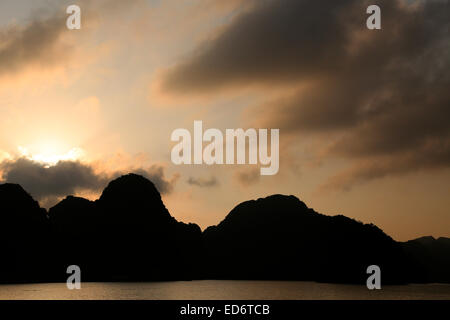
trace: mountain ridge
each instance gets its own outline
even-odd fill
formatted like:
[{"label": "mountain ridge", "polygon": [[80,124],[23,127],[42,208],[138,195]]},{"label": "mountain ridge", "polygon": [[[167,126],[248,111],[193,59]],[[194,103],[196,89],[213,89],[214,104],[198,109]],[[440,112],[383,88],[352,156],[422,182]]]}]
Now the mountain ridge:
[{"label": "mountain ridge", "polygon": [[[202,232],[197,224],[177,221],[166,208],[156,187],[150,180],[135,174],[128,174],[111,181],[97,200],[93,201],[69,195],[46,212],[20,185],[8,184],[0,185],[0,206],[3,225],[9,229],[9,235],[19,232],[25,239],[17,245],[0,238],[7,248],[8,254],[0,271],[0,282],[65,281],[67,266],[73,264],[81,266],[84,281],[149,281],[205,279],[241,279],[298,280],[351,283],[362,283],[367,279],[366,268],[373,263],[381,266],[384,283],[433,282],[450,282],[448,254],[450,250],[450,238],[423,237],[405,242],[397,242],[375,225],[360,222],[342,215],[329,216],[316,212],[295,196],[278,194],[239,203],[217,225],[208,227]],[[33,227],[24,229],[14,218],[38,215],[40,219],[22,219],[24,224]],[[31,259],[16,259],[25,252]],[[47,245],[38,245],[40,236]],[[25,260],[29,267],[22,266]]]}]

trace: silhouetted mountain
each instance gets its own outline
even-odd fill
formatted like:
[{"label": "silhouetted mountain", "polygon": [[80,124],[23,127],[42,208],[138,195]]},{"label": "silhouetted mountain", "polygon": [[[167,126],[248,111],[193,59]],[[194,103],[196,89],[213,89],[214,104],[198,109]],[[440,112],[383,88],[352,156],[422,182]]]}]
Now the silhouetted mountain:
[{"label": "silhouetted mountain", "polygon": [[41,209],[36,201],[20,186],[16,184],[0,184],[0,246],[1,250],[0,259],[0,282],[23,282],[45,279],[48,275],[46,274],[49,250],[49,224],[45,209]]},{"label": "silhouetted mountain", "polygon": [[267,198],[244,202],[235,207],[223,221],[217,226],[207,228],[204,233],[204,240],[209,258],[213,263],[209,276],[213,278],[228,279],[267,279],[310,280],[332,282],[365,282],[367,278],[366,269],[372,263],[381,267],[384,282],[403,282],[407,280],[404,274],[404,259],[400,246],[392,239],[375,226],[364,224],[343,216],[326,216],[315,212],[294,196],[274,195]]},{"label": "silhouetted mountain", "polygon": [[142,281],[215,278],[220,279],[286,279],[357,283],[363,283],[367,280],[366,268],[374,263],[382,268],[382,283],[427,282],[450,282],[450,239],[421,238],[403,243],[396,242],[372,224],[364,224],[341,215],[328,216],[317,213],[294,196],[274,195],[266,198],[244,202],[235,207],[220,224],[208,228],[202,233],[198,225],[179,222],[170,215],[153,183],[142,176],[129,174],[110,182],[97,201],[69,196],[50,209],[48,215],[19,185],[9,184],[0,185],[0,243],[2,250],[0,269],[0,282],[63,281],[67,279],[66,269],[70,265],[81,266],[83,281]]},{"label": "silhouetted mountain", "polygon": [[411,263],[416,269],[411,280],[415,282],[445,282],[450,283],[450,238],[441,237],[437,239],[433,237],[430,236],[424,237],[402,243],[402,246],[410,259],[411,259]]},{"label": "silhouetted mountain", "polygon": [[68,276],[65,274],[67,266],[72,265],[79,265],[83,273],[83,278],[89,278],[94,271],[90,269],[95,267],[90,265],[96,257],[97,243],[99,239],[99,232],[101,225],[96,217],[95,206],[93,202],[83,198],[69,196],[49,210],[49,214],[53,237],[52,242],[56,245],[54,265],[57,265],[57,271],[55,275],[55,281]]},{"label": "silhouetted mountain", "polygon": [[84,270],[84,277],[88,279],[105,280],[144,280],[189,279],[195,276],[198,269],[195,264],[198,262],[201,237],[201,230],[197,225],[178,222],[169,214],[162,201],[159,193],[152,182],[139,175],[129,174],[110,182],[99,199],[94,202],[79,198],[69,197],[48,211],[50,220],[59,242],[63,244],[61,251],[70,243],[70,248],[63,253],[64,265],[77,264]]}]

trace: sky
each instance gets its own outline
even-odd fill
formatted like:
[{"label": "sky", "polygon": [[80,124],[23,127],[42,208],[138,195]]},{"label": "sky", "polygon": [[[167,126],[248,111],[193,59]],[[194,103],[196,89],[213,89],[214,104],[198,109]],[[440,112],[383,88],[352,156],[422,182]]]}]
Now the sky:
[{"label": "sky", "polygon": [[[342,214],[366,223],[374,223],[395,239],[403,241],[422,236],[450,236],[450,43],[450,2],[443,0],[406,1],[373,1],[339,0],[323,2],[304,0],[220,0],[113,1],[2,0],[0,4],[0,181],[19,183],[46,208],[70,194],[96,199],[111,179],[128,172],[141,173],[154,182],[171,214],[179,220],[198,223],[202,228],[219,223],[233,207],[243,201],[275,194],[293,194],[317,211],[329,215]],[[260,176],[258,165],[174,165],[170,156],[174,143],[170,138],[174,129],[185,128],[192,132],[194,120],[201,120],[205,129],[263,128],[280,130],[280,168],[276,175]],[[66,7],[76,3],[81,9],[81,30],[67,30]],[[368,30],[366,7],[375,3],[381,7],[381,30]]]}]

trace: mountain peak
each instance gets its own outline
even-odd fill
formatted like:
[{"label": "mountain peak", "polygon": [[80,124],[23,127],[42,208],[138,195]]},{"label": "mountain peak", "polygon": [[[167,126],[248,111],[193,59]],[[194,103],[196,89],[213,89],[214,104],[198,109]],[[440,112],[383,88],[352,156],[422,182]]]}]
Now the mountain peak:
[{"label": "mountain peak", "polygon": [[28,208],[36,210],[41,210],[37,201],[34,200],[29,193],[24,190],[19,184],[7,183],[3,184],[0,184],[0,202],[5,209],[21,210],[24,208]]},{"label": "mountain peak", "polygon": [[437,240],[432,236],[424,236],[407,242],[411,242],[423,244],[429,244],[434,242]]},{"label": "mountain peak", "polygon": [[152,182],[146,178],[140,175],[131,173],[121,176],[110,182],[103,192],[99,200],[102,201],[102,200],[113,199],[117,197],[117,196],[124,197],[128,199],[136,199],[142,197],[142,196],[155,198],[156,199],[161,199],[160,193]]},{"label": "mountain peak", "polygon": [[267,205],[270,204],[276,205],[282,202],[283,202],[284,205],[289,204],[291,204],[300,207],[304,209],[308,209],[305,203],[295,196],[293,195],[274,194],[264,198],[260,198],[256,201],[263,202]]},{"label": "mountain peak", "polygon": [[261,219],[279,220],[284,218],[306,213],[313,212],[313,210],[308,208],[306,204],[293,195],[274,194],[263,198],[259,198],[256,200],[251,200],[240,203],[234,208],[231,211],[221,223],[222,224],[227,224],[233,221],[240,221],[246,224],[252,221],[257,221]]},{"label": "mountain peak", "polygon": [[30,197],[28,193],[23,189],[21,185],[12,183],[3,183],[5,184],[0,184],[0,190],[2,193],[10,193],[8,194],[14,193],[19,194],[21,193]]},{"label": "mountain peak", "polygon": [[[127,215],[130,221],[134,220],[134,222],[151,219],[173,219],[163,203],[160,193],[152,182],[141,175],[131,173],[122,176],[110,182],[96,203],[109,218],[117,220],[120,224],[125,214]],[[135,219],[130,219],[132,215]]]}]

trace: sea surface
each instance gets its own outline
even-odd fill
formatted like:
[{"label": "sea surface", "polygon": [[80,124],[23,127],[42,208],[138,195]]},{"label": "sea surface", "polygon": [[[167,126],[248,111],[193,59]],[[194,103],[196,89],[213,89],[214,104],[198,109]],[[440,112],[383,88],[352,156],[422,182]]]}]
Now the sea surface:
[{"label": "sea surface", "polygon": [[421,284],[390,286],[383,286],[381,290],[368,290],[365,286],[308,282],[286,281],[226,281],[205,280],[201,281],[187,281],[144,283],[82,283],[80,290],[69,290],[65,283],[28,284],[0,285],[0,299],[121,299],[157,300],[162,299],[181,299],[191,300],[216,299],[220,300],[237,299],[271,300],[288,299],[292,300],[303,299],[342,299],[346,300],[361,299],[450,299],[450,284]]}]

